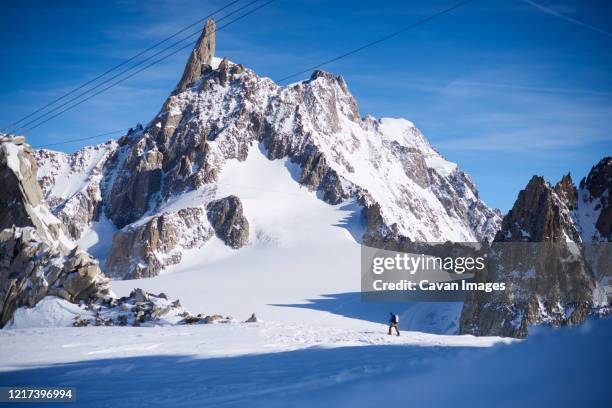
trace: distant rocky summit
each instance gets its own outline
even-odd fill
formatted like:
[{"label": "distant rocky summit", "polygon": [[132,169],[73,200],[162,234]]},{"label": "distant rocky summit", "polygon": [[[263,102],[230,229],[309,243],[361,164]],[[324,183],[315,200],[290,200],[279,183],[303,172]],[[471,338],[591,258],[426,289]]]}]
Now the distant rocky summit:
[{"label": "distant rocky summit", "polygon": [[592,168],[587,177],[581,180],[577,200],[582,210],[577,212],[578,221],[582,228],[582,233],[586,241],[601,242],[612,242],[612,236],[612,157],[606,157],[600,161],[597,165]]},{"label": "distant rocky summit", "polygon": [[610,192],[612,188],[612,158],[607,157],[601,160],[580,183],[579,190],[574,184],[569,174],[553,187],[541,177],[534,176],[525,189],[520,192],[514,206],[505,217],[492,245],[492,252],[495,258],[490,260],[487,275],[478,277],[481,281],[505,282],[508,289],[504,292],[482,293],[471,293],[465,303],[462,311],[460,332],[466,334],[523,337],[528,334],[529,326],[542,323],[558,326],[582,322],[589,314],[607,314],[611,312],[612,290],[612,251],[609,226],[612,219],[610,211]]}]

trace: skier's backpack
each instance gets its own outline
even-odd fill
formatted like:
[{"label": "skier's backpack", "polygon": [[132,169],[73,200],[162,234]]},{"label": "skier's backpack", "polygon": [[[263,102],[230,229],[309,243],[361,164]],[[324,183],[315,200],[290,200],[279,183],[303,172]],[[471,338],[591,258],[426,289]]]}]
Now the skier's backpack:
[{"label": "skier's backpack", "polygon": [[395,323],[399,323],[399,315],[395,314],[392,316],[394,317],[394,321]]}]

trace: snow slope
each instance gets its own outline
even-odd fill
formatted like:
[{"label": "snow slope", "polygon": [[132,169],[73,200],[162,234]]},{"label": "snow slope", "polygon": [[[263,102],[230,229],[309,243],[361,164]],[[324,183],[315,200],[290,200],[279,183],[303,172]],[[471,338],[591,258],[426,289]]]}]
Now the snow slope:
[{"label": "snow slope", "polygon": [[36,151],[37,156],[38,172],[37,177],[41,182],[43,190],[48,200],[67,200],[79,192],[86,189],[90,183],[97,182],[96,176],[108,158],[116,148],[116,143],[112,141],[94,146],[87,146],[72,154],[43,149]]},{"label": "snow slope", "polygon": [[[252,231],[250,245],[237,251],[230,248],[214,237],[200,248],[185,251],[182,263],[169,268],[159,276],[150,279],[113,281],[112,288],[118,295],[127,295],[136,285],[152,293],[165,292],[180,300],[185,307],[195,313],[230,315],[243,321],[254,312],[265,321],[326,324],[337,327],[370,328],[372,323],[384,323],[390,310],[406,316],[405,328],[436,333],[455,333],[461,304],[433,304],[427,305],[407,304],[363,303],[360,298],[360,246],[356,239],[362,235],[363,228],[360,207],[351,201],[332,206],[319,199],[317,195],[296,183],[295,178],[299,173],[297,167],[286,159],[268,160],[260,145],[253,145],[245,161],[232,160],[227,163],[220,175],[216,195],[222,197],[232,194],[240,196]],[[170,202],[171,207],[187,206],[186,202]],[[184,200],[193,201],[192,195],[186,195]]]},{"label": "snow slope", "polygon": [[105,259],[112,245],[112,236],[118,229],[101,213],[99,221],[94,221],[84,229],[77,243],[79,247],[93,255],[100,261],[100,265],[104,265]]},{"label": "snow slope", "polygon": [[431,369],[424,372],[410,364],[382,373],[374,379],[364,378],[353,381],[340,381],[329,389],[315,393],[301,392],[299,397],[294,395],[268,399],[264,404],[268,407],[290,406],[295,407],[332,406],[371,407],[379,406],[382,401],[410,401],[418,407],[446,407],[453,406],[486,407],[541,407],[545,406],[574,407],[580,406],[601,407],[612,405],[612,392],[609,385],[609,369],[612,363],[612,355],[609,351],[609,339],[612,334],[612,319],[593,320],[580,327],[557,329],[547,328],[523,342],[497,346],[480,352],[463,354],[458,358],[440,363],[434,359]]},{"label": "snow slope", "polygon": [[16,310],[11,321],[7,326],[8,329],[20,329],[50,327],[71,327],[74,320],[78,315],[87,316],[91,316],[94,314],[86,309],[62,299],[51,296],[47,296],[40,301],[35,307],[31,308],[23,307]]},{"label": "snow slope", "polygon": [[490,346],[501,340],[497,338],[477,338],[470,336],[443,336],[414,332],[398,337],[385,335],[385,326],[379,324],[371,330],[359,330],[307,324],[271,323],[267,322],[155,327],[104,327],[6,330],[0,331],[0,385],[46,384],[77,387],[78,407],[150,407],[252,406],[253,398],[267,398],[289,393],[308,391],[362,378],[369,378],[394,370],[408,362],[415,367],[426,367],[433,361],[441,361],[471,349]]},{"label": "snow slope", "polygon": [[612,319],[593,321],[583,327],[554,330],[548,329],[524,341],[490,347],[499,340],[485,337],[432,335],[408,331],[400,338],[383,334],[384,326],[380,325],[374,331],[328,328],[306,324],[247,323],[143,328],[106,327],[8,330],[0,331],[0,385],[24,385],[39,384],[77,387],[77,407],[228,407],[232,406],[265,407],[287,406],[296,407],[327,406],[374,407],[384,402],[429,407],[466,406],[477,407],[500,406],[610,406],[608,370],[612,362],[608,341],[612,333]]}]

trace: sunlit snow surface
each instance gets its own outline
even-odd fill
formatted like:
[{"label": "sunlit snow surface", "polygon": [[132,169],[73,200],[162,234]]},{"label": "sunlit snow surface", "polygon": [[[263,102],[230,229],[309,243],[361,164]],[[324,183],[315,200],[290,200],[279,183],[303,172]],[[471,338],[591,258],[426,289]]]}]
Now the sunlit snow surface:
[{"label": "sunlit snow surface", "polygon": [[112,236],[118,230],[108,218],[102,213],[99,221],[93,221],[90,226],[86,227],[77,243],[79,247],[85,250],[95,257],[100,261],[100,265],[104,265],[106,257],[112,246]]},{"label": "sunlit snow surface", "polygon": [[246,323],[142,328],[112,327],[0,330],[0,385],[30,385],[69,386],[77,388],[77,402],[69,406],[88,407],[300,407],[327,406],[374,407],[384,402],[395,401],[396,405],[427,407],[468,406],[473,407],[610,406],[609,369],[612,359],[609,350],[609,339],[612,334],[612,320],[594,320],[582,327],[543,331],[524,341],[490,347],[498,339],[405,332],[401,337],[385,335],[382,324],[369,330],[331,327],[316,324]]},{"label": "sunlit snow surface", "polygon": [[[48,297],[34,309],[20,309],[9,329],[0,330],[0,385],[44,385],[69,386],[77,388],[77,402],[69,406],[88,407],[332,406],[371,407],[385,403],[416,406],[459,406],[608,405],[607,371],[611,364],[608,341],[612,332],[610,320],[592,322],[583,329],[548,331],[520,343],[505,339],[441,334],[456,332],[461,305],[457,303],[363,303],[360,297],[360,250],[358,239],[363,229],[359,207],[350,202],[331,207],[296,182],[298,168],[286,160],[268,161],[255,145],[245,162],[229,162],[222,171],[216,196],[239,195],[252,232],[249,245],[236,252],[214,237],[203,248],[185,251],[183,262],[164,271],[162,275],[151,279],[113,282],[112,289],[123,296],[136,287],[169,294],[195,313],[232,315],[235,323],[187,326],[66,328],[82,309]],[[81,243],[102,255],[113,231],[103,220],[84,234]],[[203,202],[211,191],[199,191],[168,204],[174,209]],[[401,337],[386,335],[386,320],[390,311],[400,314]],[[264,323],[241,323],[254,312]]]},{"label": "sunlit snow surface", "polygon": [[[161,276],[133,281],[113,281],[113,288],[119,295],[127,295],[136,285],[154,293],[163,292],[180,299],[183,306],[195,313],[221,314],[244,320],[254,313],[266,321],[327,324],[332,326],[369,328],[373,324],[385,323],[390,311],[405,315],[404,327],[411,329],[448,333],[455,333],[460,308],[459,304],[434,304],[417,307],[413,304],[385,304],[363,303],[360,298],[360,245],[357,241],[363,232],[363,220],[359,206],[352,202],[332,206],[319,199],[316,194],[298,184],[299,167],[286,159],[269,161],[257,145],[253,145],[245,162],[230,161],[224,167],[219,179],[217,197],[234,194],[240,197],[250,224],[250,244],[238,251],[225,246],[218,238],[213,238],[201,248],[184,251],[182,262],[162,272]],[[171,202],[172,209],[191,205],[198,193],[184,195],[183,202]],[[414,307],[416,316],[410,311]]]}]

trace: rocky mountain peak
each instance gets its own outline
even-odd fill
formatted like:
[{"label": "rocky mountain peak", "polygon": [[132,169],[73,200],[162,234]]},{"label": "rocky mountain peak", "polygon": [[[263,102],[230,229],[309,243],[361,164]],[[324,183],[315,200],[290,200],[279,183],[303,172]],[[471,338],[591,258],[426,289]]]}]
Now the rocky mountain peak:
[{"label": "rocky mountain peak", "polygon": [[580,236],[573,221],[570,211],[575,204],[575,198],[571,201],[573,183],[568,175],[554,188],[540,176],[533,176],[524,190],[520,191],[517,200],[502,222],[501,230],[497,232],[495,240],[507,242],[533,242],[564,241],[570,239],[576,242],[580,242]]},{"label": "rocky mountain peak", "polygon": [[576,209],[577,203],[577,196],[578,194],[577,189],[571,177],[571,173],[567,173],[569,174],[564,175],[560,181],[555,185],[554,189],[557,194],[563,199],[569,209],[572,210]]},{"label": "rocky mountain peak", "polygon": [[210,68],[215,52],[216,40],[216,25],[215,20],[211,17],[206,22],[203,30],[190,56],[181,79],[178,84],[174,92],[177,93],[182,92],[201,77],[203,71]]},{"label": "rocky mountain peak", "polygon": [[612,185],[612,157],[609,156],[602,159],[594,166],[592,168],[587,176],[580,181],[580,188],[587,188],[593,197],[601,197],[605,192],[609,190],[610,185]]}]

